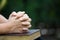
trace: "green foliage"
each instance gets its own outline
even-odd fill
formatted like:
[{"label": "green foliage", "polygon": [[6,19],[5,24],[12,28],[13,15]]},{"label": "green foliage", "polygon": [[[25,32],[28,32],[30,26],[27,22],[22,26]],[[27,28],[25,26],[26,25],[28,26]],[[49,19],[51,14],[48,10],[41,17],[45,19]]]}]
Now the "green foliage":
[{"label": "green foliage", "polygon": [[1,2],[3,0],[0,0],[0,4]]}]

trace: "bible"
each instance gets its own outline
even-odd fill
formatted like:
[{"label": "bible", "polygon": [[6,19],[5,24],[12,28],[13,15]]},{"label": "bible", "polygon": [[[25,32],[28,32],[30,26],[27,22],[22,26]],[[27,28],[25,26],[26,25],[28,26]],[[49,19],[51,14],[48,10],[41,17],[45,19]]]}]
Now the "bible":
[{"label": "bible", "polygon": [[2,39],[7,40],[33,40],[41,36],[40,31],[39,29],[32,29],[30,30],[26,33],[15,33],[5,34],[1,34],[0,36],[0,40],[4,40]]}]

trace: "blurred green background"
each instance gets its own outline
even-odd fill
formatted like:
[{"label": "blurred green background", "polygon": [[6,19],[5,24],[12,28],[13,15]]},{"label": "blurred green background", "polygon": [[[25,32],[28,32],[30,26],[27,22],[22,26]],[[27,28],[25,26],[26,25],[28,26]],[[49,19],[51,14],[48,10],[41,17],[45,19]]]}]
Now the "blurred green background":
[{"label": "blurred green background", "polygon": [[[26,11],[26,12],[30,17],[31,19],[32,17],[32,28],[39,28],[37,27],[40,22],[43,23],[49,24],[53,25],[51,24],[56,24],[60,25],[60,0],[7,0],[7,2],[3,9],[1,10],[1,14],[5,16],[7,19],[8,17],[12,11],[17,11],[15,12],[22,11]],[[1,2],[1,0],[0,0],[0,4]]]}]

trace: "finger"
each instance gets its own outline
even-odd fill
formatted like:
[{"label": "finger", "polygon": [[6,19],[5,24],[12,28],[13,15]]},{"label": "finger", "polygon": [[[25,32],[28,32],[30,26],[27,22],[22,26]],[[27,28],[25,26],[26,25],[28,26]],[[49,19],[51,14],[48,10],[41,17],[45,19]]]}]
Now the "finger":
[{"label": "finger", "polygon": [[17,14],[15,11],[11,13],[10,17],[15,17]]},{"label": "finger", "polygon": [[17,18],[18,18],[22,17],[25,13],[23,10],[23,12],[19,11],[18,13],[17,11]]},{"label": "finger", "polygon": [[28,18],[30,17],[26,14],[23,16]]},{"label": "finger", "polygon": [[18,33],[23,33],[28,32],[28,28],[19,28],[17,32]]},{"label": "finger", "polygon": [[30,22],[21,22],[21,24],[27,26],[25,25],[30,25]]},{"label": "finger", "polygon": [[30,22],[32,21],[30,17],[27,21]]},{"label": "finger", "polygon": [[27,28],[23,28],[23,32],[28,32],[30,30]]},{"label": "finger", "polygon": [[22,25],[23,28],[31,28],[31,25]]},{"label": "finger", "polygon": [[9,17],[9,21],[11,19],[17,18],[15,16],[17,15],[16,12],[12,12]]},{"label": "finger", "polygon": [[30,18],[26,15],[28,14],[26,14],[18,20],[23,21],[25,21],[29,19]]},{"label": "finger", "polygon": [[31,28],[32,25],[28,25],[30,26],[26,26],[29,28]]},{"label": "finger", "polygon": [[17,17],[17,13],[16,12],[12,12],[9,17],[9,20],[13,20],[14,18],[14,21]]}]

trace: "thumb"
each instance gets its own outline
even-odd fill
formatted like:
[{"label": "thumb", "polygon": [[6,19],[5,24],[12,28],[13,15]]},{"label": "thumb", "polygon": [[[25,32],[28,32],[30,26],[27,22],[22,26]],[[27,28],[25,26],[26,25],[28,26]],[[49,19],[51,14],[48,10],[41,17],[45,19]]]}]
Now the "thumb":
[{"label": "thumb", "polygon": [[16,12],[12,12],[9,17],[9,19],[13,19],[11,18],[16,17],[17,13]]},{"label": "thumb", "polygon": [[19,11],[18,13],[17,11],[17,19],[21,17],[23,17],[24,13],[25,14],[24,10],[23,12]]},{"label": "thumb", "polygon": [[14,17],[18,15],[17,14],[16,12],[12,12],[10,15],[10,17]]}]

